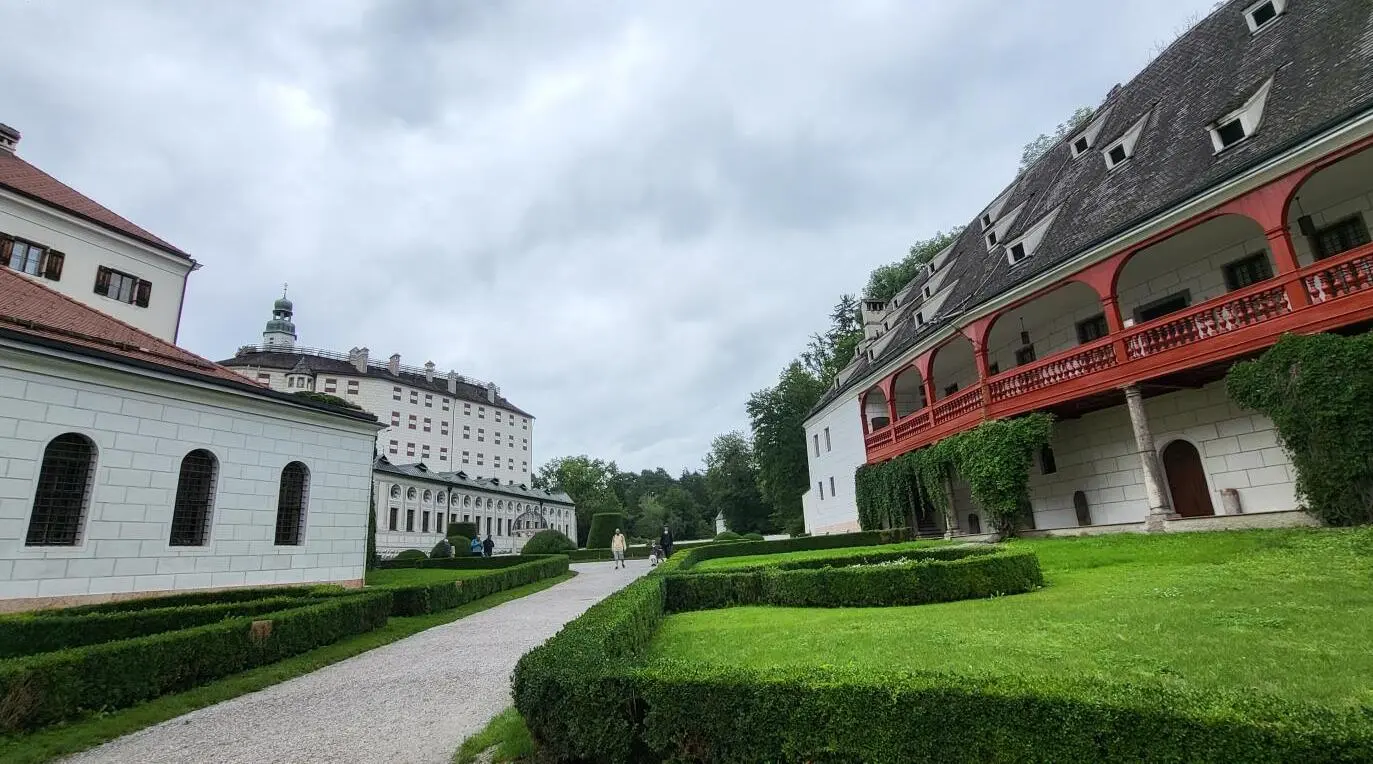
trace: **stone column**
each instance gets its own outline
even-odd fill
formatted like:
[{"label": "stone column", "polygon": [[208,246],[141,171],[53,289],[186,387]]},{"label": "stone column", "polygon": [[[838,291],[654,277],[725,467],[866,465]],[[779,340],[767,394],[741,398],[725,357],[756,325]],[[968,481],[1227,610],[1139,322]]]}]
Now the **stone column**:
[{"label": "stone column", "polygon": [[946,477],[944,484],[946,503],[947,508],[944,513],[945,529],[944,538],[949,541],[959,529],[957,514],[954,504],[953,483],[951,477]]},{"label": "stone column", "polygon": [[1145,521],[1145,529],[1149,532],[1159,532],[1164,530],[1164,522],[1170,510],[1162,471],[1143,404],[1141,392],[1138,386],[1132,384],[1123,388],[1125,395],[1137,449],[1142,464],[1149,511]]}]

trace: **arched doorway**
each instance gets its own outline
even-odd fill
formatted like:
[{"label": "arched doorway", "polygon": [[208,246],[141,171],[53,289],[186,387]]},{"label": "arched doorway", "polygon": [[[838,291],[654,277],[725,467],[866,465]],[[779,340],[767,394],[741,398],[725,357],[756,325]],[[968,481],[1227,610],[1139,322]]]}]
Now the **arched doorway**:
[{"label": "arched doorway", "polygon": [[1201,459],[1197,450],[1189,441],[1175,440],[1163,450],[1162,459],[1175,513],[1185,518],[1215,515]]}]

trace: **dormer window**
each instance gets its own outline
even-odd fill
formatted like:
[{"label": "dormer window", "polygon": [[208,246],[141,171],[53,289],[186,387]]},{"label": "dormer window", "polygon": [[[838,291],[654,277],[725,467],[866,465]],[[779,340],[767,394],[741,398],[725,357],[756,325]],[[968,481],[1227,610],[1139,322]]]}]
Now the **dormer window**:
[{"label": "dormer window", "polygon": [[1070,144],[1072,156],[1076,158],[1087,152],[1095,143],[1099,134],[1111,112],[1111,106],[1093,113],[1083,129],[1071,139]]},{"label": "dormer window", "polygon": [[1017,243],[1010,248],[1007,254],[1012,265],[1016,264],[1023,260],[1027,255],[1023,243]]},{"label": "dormer window", "polygon": [[1261,85],[1240,109],[1224,116],[1211,125],[1208,129],[1215,152],[1219,153],[1253,135],[1260,125],[1267,97],[1272,84],[1272,77]]},{"label": "dormer window", "polygon": [[1073,144],[1073,151],[1075,156],[1084,153],[1089,147],[1089,143],[1086,137],[1084,136],[1078,138]]},{"label": "dormer window", "polygon": [[1047,230],[1053,224],[1061,207],[1055,209],[1035,223],[1019,238],[1007,247],[1006,256],[1010,265],[1015,266],[1034,254],[1041,242]]},{"label": "dormer window", "polygon": [[990,227],[992,223],[992,220],[990,214],[984,214],[981,219],[981,222],[984,229]]},{"label": "dormer window", "polygon": [[924,326],[925,320],[923,316],[923,312],[917,312],[915,316],[918,326]]},{"label": "dormer window", "polygon": [[927,284],[924,288],[924,294],[926,298],[932,297],[932,288]]},{"label": "dormer window", "polygon": [[996,245],[997,241],[997,233],[993,230],[988,233],[987,238],[988,243],[989,247]]},{"label": "dormer window", "polygon": [[1262,0],[1245,9],[1244,14],[1251,33],[1256,33],[1264,28],[1284,13],[1287,0]]},{"label": "dormer window", "polygon": [[1103,154],[1108,170],[1113,170],[1133,156],[1136,144],[1149,115],[1146,113],[1129,128],[1124,135],[1103,149]]}]

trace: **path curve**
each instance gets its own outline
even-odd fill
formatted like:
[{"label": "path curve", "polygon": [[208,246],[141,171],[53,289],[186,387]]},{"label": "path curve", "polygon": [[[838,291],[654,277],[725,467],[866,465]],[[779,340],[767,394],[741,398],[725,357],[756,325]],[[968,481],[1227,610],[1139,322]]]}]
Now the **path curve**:
[{"label": "path curve", "polygon": [[517,660],[598,601],[649,570],[646,560],[633,560],[627,570],[615,570],[611,563],[572,564],[577,576],[556,586],[414,635],[285,682],[177,717],[115,740],[66,760],[70,762],[205,763],[245,762],[255,764],[329,762],[405,764],[447,763],[460,744],[511,703],[509,678]]}]

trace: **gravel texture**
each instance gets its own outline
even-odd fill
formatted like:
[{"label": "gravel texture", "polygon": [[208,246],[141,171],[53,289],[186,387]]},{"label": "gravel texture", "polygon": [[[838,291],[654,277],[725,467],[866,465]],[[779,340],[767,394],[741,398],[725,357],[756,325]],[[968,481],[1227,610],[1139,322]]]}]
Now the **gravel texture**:
[{"label": "gravel texture", "polygon": [[517,660],[596,602],[650,570],[646,560],[630,560],[626,570],[616,570],[611,563],[573,564],[577,576],[556,586],[434,628],[286,682],[163,722],[66,760],[72,762],[197,763],[335,762],[448,763],[459,744],[511,703],[509,678]]}]

